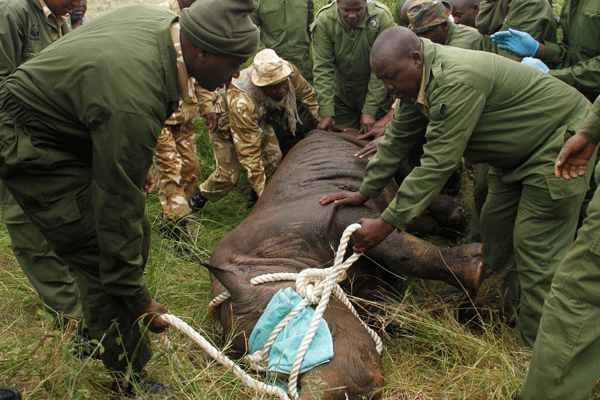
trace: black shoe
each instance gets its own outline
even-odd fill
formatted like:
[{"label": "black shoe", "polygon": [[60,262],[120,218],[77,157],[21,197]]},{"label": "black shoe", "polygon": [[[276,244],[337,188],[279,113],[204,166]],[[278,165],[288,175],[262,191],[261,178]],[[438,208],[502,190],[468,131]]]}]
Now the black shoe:
[{"label": "black shoe", "polygon": [[121,380],[114,380],[111,386],[111,391],[120,396],[128,398],[136,398],[136,393],[142,395],[159,395],[165,397],[170,395],[170,391],[161,383],[148,378],[145,372],[139,375],[133,374],[129,382],[124,382]]},{"label": "black shoe", "polygon": [[200,191],[196,191],[192,196],[190,200],[189,205],[192,214],[193,214],[197,213],[203,209],[208,200]]},{"label": "black shoe", "polygon": [[159,228],[159,232],[164,236],[177,242],[191,243],[191,237],[187,229],[188,220],[184,218],[181,218],[176,220],[164,220]]},{"label": "black shoe", "polygon": [[22,399],[21,395],[19,391],[15,389],[0,387],[0,400],[20,400]]},{"label": "black shoe", "polygon": [[88,358],[100,360],[101,358],[101,352],[102,346],[93,339],[86,324],[79,323],[76,328],[76,330],[70,340],[69,349],[74,356],[80,359]]},{"label": "black shoe", "polygon": [[259,197],[253,189],[251,189],[248,197],[246,209],[249,210],[255,205]]}]

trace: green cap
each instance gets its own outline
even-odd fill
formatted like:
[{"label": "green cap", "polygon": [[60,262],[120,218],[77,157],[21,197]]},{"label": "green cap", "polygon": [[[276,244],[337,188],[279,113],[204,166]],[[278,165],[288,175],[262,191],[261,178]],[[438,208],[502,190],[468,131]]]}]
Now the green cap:
[{"label": "green cap", "polygon": [[182,10],[180,20],[181,29],[185,36],[197,47],[208,53],[218,55],[247,58],[255,54],[258,48],[259,38],[258,28],[253,24],[249,16],[258,6],[257,0],[197,0],[188,8]]},{"label": "green cap", "polygon": [[408,11],[408,15],[410,23],[409,28],[417,34],[427,31],[445,22],[451,14],[452,9],[451,5],[447,1],[439,0],[415,0],[409,8]]}]

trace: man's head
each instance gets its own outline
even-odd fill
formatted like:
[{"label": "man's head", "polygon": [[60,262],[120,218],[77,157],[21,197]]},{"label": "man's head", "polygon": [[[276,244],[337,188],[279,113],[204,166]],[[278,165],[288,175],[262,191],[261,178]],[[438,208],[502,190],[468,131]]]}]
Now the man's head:
[{"label": "man's head", "polygon": [[372,70],[378,78],[382,80],[384,85],[387,90],[404,102],[416,99],[419,92],[423,74],[423,46],[421,41],[415,33],[405,27],[392,27],[383,31],[375,41],[370,56],[370,63]]},{"label": "man's head", "polygon": [[353,28],[358,26],[363,23],[365,17],[366,9],[366,0],[337,0],[338,8],[343,21],[348,27]]},{"label": "man's head", "polygon": [[81,4],[77,7],[73,8],[73,9],[70,14],[71,22],[74,25],[79,23],[83,18],[84,17],[87,10],[87,0],[81,0]]},{"label": "man's head", "polygon": [[188,8],[182,10],[180,19],[181,31],[181,48],[184,60],[189,76],[194,77],[203,88],[211,91],[230,82],[232,78],[239,76],[239,67],[257,51],[259,39],[259,31],[250,19],[249,14],[256,9],[257,3],[253,0],[197,0]]},{"label": "man's head", "polygon": [[407,27],[410,25],[410,21],[408,15],[408,10],[414,1],[415,0],[406,0],[404,4],[401,9],[401,18],[403,22],[405,27]]},{"label": "man's head", "polygon": [[479,4],[480,0],[451,0],[452,10],[452,15],[455,23],[464,25],[472,27],[475,27],[475,20],[479,11]]},{"label": "man's head", "polygon": [[282,101],[285,97],[289,89],[288,80],[292,70],[284,60],[277,55],[273,49],[265,49],[256,54],[250,76],[252,81],[256,86],[261,88],[268,97],[277,102]]},{"label": "man's head", "polygon": [[419,36],[427,38],[436,43],[445,44],[449,26],[449,19],[452,9],[451,5],[446,0],[415,0],[410,6],[408,10],[408,15],[410,23],[409,28]]},{"label": "man's head", "polygon": [[46,0],[45,2],[48,7],[52,12],[55,16],[62,16],[70,13],[77,7],[81,5],[81,0]]}]

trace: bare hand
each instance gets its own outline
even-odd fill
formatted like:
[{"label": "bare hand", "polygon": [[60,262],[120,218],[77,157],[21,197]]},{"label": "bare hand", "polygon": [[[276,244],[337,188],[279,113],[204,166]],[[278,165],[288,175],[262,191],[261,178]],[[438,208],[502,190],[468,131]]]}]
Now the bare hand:
[{"label": "bare hand", "polygon": [[216,113],[212,112],[207,114],[203,117],[205,118],[205,123],[210,133],[213,133],[218,125],[218,116]]},{"label": "bare hand", "polygon": [[575,179],[585,175],[586,166],[588,163],[594,152],[595,146],[582,136],[577,133],[565,142],[555,164],[555,176],[560,179],[561,177],[566,180]]},{"label": "bare hand", "polygon": [[320,205],[325,205],[334,202],[335,206],[344,205],[349,205],[356,206],[364,204],[369,198],[358,191],[354,192],[345,191],[340,193],[327,195],[322,197],[319,201]]},{"label": "bare hand", "polygon": [[378,121],[377,123],[373,125],[372,129],[368,132],[358,136],[357,137],[358,140],[363,140],[368,138],[372,138],[374,139],[382,137],[385,133],[387,125],[381,125]]},{"label": "bare hand", "polygon": [[164,332],[169,325],[166,321],[161,318],[160,315],[169,312],[163,305],[159,303],[153,298],[150,305],[145,309],[139,312],[138,313],[139,317],[143,317],[143,321],[150,331],[156,333],[160,333]]},{"label": "bare hand", "polygon": [[372,129],[376,122],[375,118],[372,116],[363,113],[361,116],[360,125],[360,129],[358,133],[359,135],[364,134],[368,132]]},{"label": "bare hand", "polygon": [[322,117],[318,124],[317,129],[322,130],[330,131],[332,129],[333,123],[333,118],[331,117]]},{"label": "bare hand", "polygon": [[146,195],[148,195],[154,190],[155,186],[155,182],[152,175],[151,171],[148,171],[143,187],[143,191],[144,191]]},{"label": "bare hand", "polygon": [[364,218],[359,221],[361,228],[354,232],[351,237],[354,244],[352,249],[356,252],[363,252],[376,246],[384,240],[395,228],[395,227],[381,218],[375,219],[366,219]]},{"label": "bare hand", "polygon": [[355,156],[362,159],[362,158],[367,157],[369,161],[377,151],[377,147],[382,138],[383,137],[377,137],[370,142],[363,148],[356,153]]}]

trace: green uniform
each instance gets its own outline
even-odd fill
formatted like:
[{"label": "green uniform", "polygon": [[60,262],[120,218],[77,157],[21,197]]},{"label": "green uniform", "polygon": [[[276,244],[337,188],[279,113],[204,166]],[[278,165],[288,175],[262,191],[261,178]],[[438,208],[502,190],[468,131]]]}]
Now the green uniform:
[{"label": "green uniform", "polygon": [[578,129],[589,111],[591,105],[583,96],[571,87],[532,68],[489,53],[469,51],[435,44],[423,39],[425,78],[419,103],[401,105],[395,112],[375,155],[368,165],[360,192],[371,198],[376,197],[394,175],[415,142],[425,135],[427,141],[420,164],[405,178],[394,199],[382,214],[383,219],[402,230],[421,213],[436,195],[463,155],[469,162],[489,162],[495,175],[488,199],[482,213],[482,234],[485,254],[490,247],[500,247],[508,257],[514,251],[522,289],[519,339],[522,345],[532,346],[535,339],[543,302],[549,290],[553,274],[574,237],[579,207],[588,186],[587,179],[568,181],[554,179],[554,162],[563,142],[563,135],[567,128]]},{"label": "green uniform", "polygon": [[[552,283],[551,291],[544,305],[540,326],[525,382],[517,398],[521,400],[554,399],[585,400],[590,399],[591,392],[600,377],[600,334],[597,323],[600,319],[600,291],[598,286],[600,266],[600,194],[597,190],[588,207],[588,216],[577,233],[577,238],[558,268]],[[587,133],[579,132],[597,146],[600,140],[600,98],[594,102],[593,110],[585,124],[589,129]],[[596,168],[596,181],[600,176],[600,168]]]},{"label": "green uniform", "polygon": [[482,35],[474,28],[463,25],[456,24],[451,21],[447,21],[449,25],[445,43],[445,45],[450,46],[473,50],[479,49],[481,45]]},{"label": "green uniform", "polygon": [[398,0],[396,3],[395,9],[394,18],[395,23],[399,26],[404,26],[404,23],[401,17],[401,11],[403,6],[406,1],[407,0]]},{"label": "green uniform", "polygon": [[560,43],[556,44],[545,40],[546,54],[543,60],[552,68],[549,74],[563,81],[576,88],[593,102],[600,93],[600,2],[593,0],[565,0],[561,11],[561,25],[563,33],[563,37]]},{"label": "green uniform", "polygon": [[301,74],[307,81],[312,82],[312,72],[313,64],[310,52],[310,26],[314,19],[314,0],[260,0],[256,11],[251,14],[251,18],[255,25],[260,28],[260,43],[259,50],[266,48],[271,48],[282,58],[294,64],[299,70]]},{"label": "green uniform", "polygon": [[318,13],[312,26],[314,67],[313,84],[321,111],[321,117],[333,117],[336,124],[352,128],[359,128],[361,115],[366,114],[379,119],[389,111],[393,100],[380,80],[371,72],[369,57],[372,45],[380,32],[394,25],[390,12],[383,4],[367,1],[363,27],[359,28],[353,33],[341,18],[336,1],[324,6]]},{"label": "green uniform", "polygon": [[[111,370],[124,371],[130,362],[134,372],[139,372],[152,355],[144,333],[135,322],[137,313],[151,305],[151,297],[143,278],[150,242],[150,224],[145,211],[146,197],[142,189],[163,123],[179,104],[175,39],[179,37],[178,31],[171,36],[171,26],[178,18],[174,12],[155,6],[134,5],[123,7],[105,14],[82,26],[17,69],[2,85],[0,94],[0,176],[34,224],[41,230],[55,251],[76,271],[82,287],[82,303],[85,319],[94,338],[103,339],[105,365]],[[121,333],[122,343],[116,340]]]},{"label": "green uniform", "polygon": [[548,0],[499,0],[487,3],[485,0],[480,2],[480,10],[476,18],[476,27],[484,36],[481,50],[495,53],[519,61],[523,58],[509,51],[498,48],[496,44],[492,42],[489,36],[494,33],[511,29],[527,32],[535,39],[539,41],[547,41],[550,43],[556,43],[557,22],[552,12],[552,8]]},{"label": "green uniform", "polygon": [[[2,209],[2,220],[6,225],[11,238],[11,248],[19,264],[40,297],[52,313],[60,313],[81,319],[81,310],[79,304],[79,287],[75,278],[66,263],[55,254],[41,232],[31,223],[5,186],[0,181],[0,201]],[[40,53],[43,49],[71,30],[67,17],[55,17],[45,4],[41,4],[38,0],[1,0],[0,5],[0,84],[19,65]]]}]

